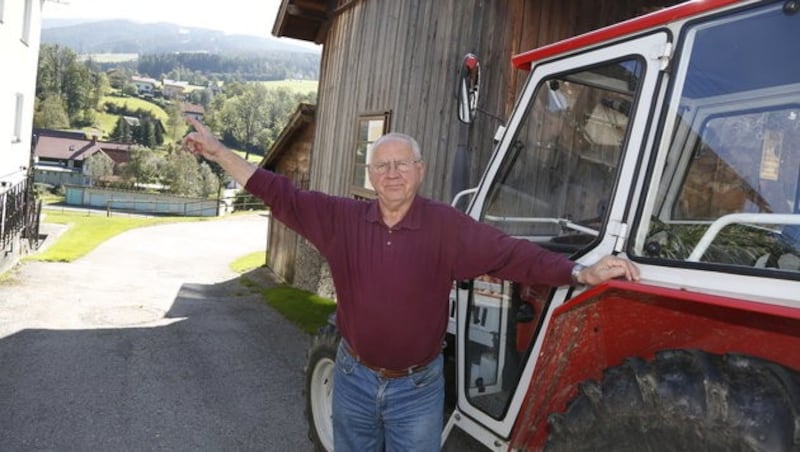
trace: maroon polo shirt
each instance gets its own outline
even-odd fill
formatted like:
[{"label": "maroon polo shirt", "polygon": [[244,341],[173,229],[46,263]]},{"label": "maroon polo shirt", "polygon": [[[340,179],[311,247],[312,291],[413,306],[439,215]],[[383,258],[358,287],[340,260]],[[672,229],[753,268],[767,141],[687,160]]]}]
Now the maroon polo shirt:
[{"label": "maroon polo shirt", "polygon": [[274,217],[309,240],[328,261],[337,292],[337,323],[341,334],[365,362],[385,368],[398,370],[429,361],[440,352],[448,321],[448,297],[453,281],[471,278],[486,274],[524,283],[544,283],[555,286],[568,284],[573,263],[565,257],[526,240],[513,238],[493,227],[478,222],[448,205],[417,196],[405,217],[395,227],[387,227],[382,220],[377,201],[362,201],[298,189],[285,177],[259,168],[248,181],[245,188],[270,206]]}]

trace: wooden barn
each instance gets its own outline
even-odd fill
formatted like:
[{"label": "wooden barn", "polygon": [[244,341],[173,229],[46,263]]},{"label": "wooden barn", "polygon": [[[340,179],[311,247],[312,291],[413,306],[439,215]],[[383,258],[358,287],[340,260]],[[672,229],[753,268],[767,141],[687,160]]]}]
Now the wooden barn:
[{"label": "wooden barn", "polygon": [[[283,0],[273,27],[272,35],[314,42],[323,45],[313,141],[309,149],[308,188],[342,196],[369,198],[375,196],[365,179],[366,147],[380,135],[390,131],[409,133],[419,141],[427,168],[421,195],[448,202],[453,195],[453,179],[465,179],[466,186],[476,185],[491,155],[495,130],[509,113],[528,73],[512,68],[511,55],[649,12],[682,1],[662,0]],[[283,259],[277,273],[298,286],[330,297],[334,296],[325,265],[310,245],[302,239],[270,242],[271,261]],[[457,120],[456,81],[465,54],[474,53],[481,63],[481,91],[478,106],[480,112],[473,124],[465,125]],[[458,148],[468,161],[467,170],[455,177],[453,167]],[[294,256],[294,264],[288,271],[285,256]]]}]

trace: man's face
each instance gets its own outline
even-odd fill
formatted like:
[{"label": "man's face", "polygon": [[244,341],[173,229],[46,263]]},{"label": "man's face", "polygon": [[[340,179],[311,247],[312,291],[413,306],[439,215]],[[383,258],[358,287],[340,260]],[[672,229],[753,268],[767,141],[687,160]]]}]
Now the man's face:
[{"label": "man's face", "polygon": [[[421,183],[424,172],[424,165],[421,161],[417,163],[412,148],[403,140],[399,139],[382,142],[379,148],[374,150],[370,164],[369,178],[378,195],[379,202],[391,210],[407,204],[410,205]],[[383,172],[376,167],[383,166]]]}]

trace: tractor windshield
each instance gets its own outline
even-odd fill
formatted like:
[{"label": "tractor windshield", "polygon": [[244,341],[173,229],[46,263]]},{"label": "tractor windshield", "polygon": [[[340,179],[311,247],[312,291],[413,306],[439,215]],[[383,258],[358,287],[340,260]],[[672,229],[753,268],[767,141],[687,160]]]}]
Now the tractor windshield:
[{"label": "tractor windshield", "polygon": [[701,263],[748,271],[759,269],[794,273],[800,271],[800,61],[797,57],[796,43],[800,41],[800,15],[785,14],[779,4],[769,8],[728,17],[692,27],[687,36],[688,48],[679,64],[675,93],[678,107],[671,113],[669,152],[654,169],[662,175],[655,181],[648,207],[652,209],[639,229],[634,253],[644,257]]}]

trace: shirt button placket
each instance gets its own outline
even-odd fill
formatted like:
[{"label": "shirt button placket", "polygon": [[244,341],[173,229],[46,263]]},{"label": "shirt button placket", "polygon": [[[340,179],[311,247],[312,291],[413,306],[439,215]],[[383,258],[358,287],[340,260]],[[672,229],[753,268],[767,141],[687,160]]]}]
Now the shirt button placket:
[{"label": "shirt button placket", "polygon": [[391,239],[392,229],[390,228],[388,229],[389,239],[387,241],[387,246],[391,246],[392,242]]}]

